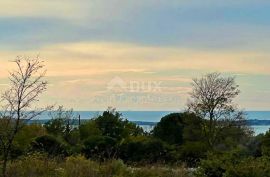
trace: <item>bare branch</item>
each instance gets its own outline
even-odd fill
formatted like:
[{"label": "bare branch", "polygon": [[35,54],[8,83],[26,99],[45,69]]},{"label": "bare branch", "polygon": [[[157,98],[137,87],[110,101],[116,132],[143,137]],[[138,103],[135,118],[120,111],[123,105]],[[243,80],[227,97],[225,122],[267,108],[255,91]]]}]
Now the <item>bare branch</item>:
[{"label": "bare branch", "polygon": [[220,124],[220,122],[224,122],[228,121],[233,124],[235,122],[230,119],[236,119],[235,112],[237,112],[237,109],[232,100],[240,93],[239,87],[235,82],[235,77],[222,77],[220,73],[212,73],[206,75],[201,78],[197,79],[193,79],[192,85],[193,89],[190,94],[191,98],[188,104],[188,110],[193,112],[197,114],[208,121],[205,121],[207,128],[206,133],[209,139],[210,144],[213,144],[216,138],[216,136],[220,130],[220,126],[228,127],[228,124]]},{"label": "bare branch", "polygon": [[10,78],[9,76],[10,84],[10,88],[5,92],[1,96],[1,101],[5,103],[2,107],[3,113],[0,121],[5,121],[5,124],[2,124],[5,133],[0,133],[0,144],[3,149],[4,162],[3,167],[4,168],[3,177],[5,174],[6,163],[11,150],[11,147],[15,136],[25,123],[41,114],[50,108],[48,107],[41,109],[34,109],[30,106],[34,103],[37,102],[39,97],[47,88],[47,82],[43,80],[47,70],[44,70],[44,62],[39,59],[39,57],[32,59],[28,57],[22,57],[18,56],[13,62],[17,65],[17,70],[10,72]]}]

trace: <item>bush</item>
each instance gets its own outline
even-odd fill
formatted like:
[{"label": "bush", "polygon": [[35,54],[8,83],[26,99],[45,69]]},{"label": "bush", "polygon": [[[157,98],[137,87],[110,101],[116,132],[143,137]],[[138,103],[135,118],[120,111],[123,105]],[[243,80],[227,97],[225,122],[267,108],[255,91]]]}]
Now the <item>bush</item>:
[{"label": "bush", "polygon": [[255,159],[253,158],[248,158],[241,161],[241,162],[235,165],[230,165],[226,171],[224,175],[224,177],[270,177],[270,159],[260,158]]},{"label": "bush", "polygon": [[197,141],[199,142],[188,142],[182,145],[180,149],[180,157],[182,161],[186,163],[187,166],[192,167],[196,167],[200,161],[200,160],[205,158],[207,154],[208,148],[208,147],[205,143],[201,142]]},{"label": "bush", "polygon": [[68,154],[68,148],[66,144],[57,138],[53,136],[49,135],[45,135],[43,136],[37,137],[32,143],[32,150],[35,151],[44,152],[48,154],[50,156],[67,156]]},{"label": "bush", "polygon": [[106,136],[91,136],[93,137],[89,137],[86,141],[85,139],[84,146],[82,152],[84,153],[87,158],[92,158],[100,160],[110,159],[111,158],[115,158],[116,156],[117,149],[116,144],[117,146],[117,141],[113,138]]},{"label": "bush", "polygon": [[172,151],[172,147],[168,145],[164,142],[162,140],[143,137],[133,137],[126,140],[121,144],[120,149],[120,158],[124,160],[125,162],[129,162],[133,163],[134,162],[155,163],[159,163],[168,162],[172,160],[173,159],[171,156],[170,152]]},{"label": "bush", "polygon": [[31,142],[37,137],[42,136],[46,134],[46,130],[40,125],[34,124],[30,124],[32,125],[25,125],[16,135],[14,141],[12,145],[12,149],[10,155],[12,159],[14,159],[22,155],[27,153],[31,147]]},{"label": "bush", "polygon": [[[258,176],[253,176],[253,168],[248,168],[249,165],[252,166],[249,162],[258,160],[256,159],[248,158],[246,150],[242,148],[238,148],[229,152],[223,153],[215,153],[208,154],[207,159],[201,161],[200,165],[197,171],[196,172],[196,176],[201,177],[235,177],[231,174],[241,173],[244,168],[245,170],[243,171],[250,171],[245,174],[250,174],[251,176],[246,176],[249,177],[260,177]],[[260,166],[260,163],[259,161],[254,164],[258,166],[256,168]],[[261,164],[263,168],[267,166],[262,163]],[[245,175],[241,176],[242,175],[238,176],[245,177]]]},{"label": "bush", "polygon": [[91,136],[97,136],[102,135],[102,133],[97,126],[97,125],[94,120],[90,120],[86,122],[81,125],[80,124],[79,131],[81,140],[84,140]]}]

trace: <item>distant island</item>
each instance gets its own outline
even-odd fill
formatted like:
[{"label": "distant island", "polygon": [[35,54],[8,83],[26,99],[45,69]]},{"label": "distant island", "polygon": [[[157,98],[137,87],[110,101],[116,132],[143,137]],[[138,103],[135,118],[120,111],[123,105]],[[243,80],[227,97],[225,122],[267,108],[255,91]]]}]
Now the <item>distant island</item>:
[{"label": "distant island", "polygon": [[[270,127],[270,120],[251,119],[247,120],[246,121],[247,125],[252,126],[265,126],[269,125]],[[152,126],[154,127],[158,122],[139,121],[129,121],[132,122],[140,126]],[[40,124],[42,125],[51,120],[49,119],[37,119],[35,120],[30,120],[29,119],[28,124]],[[79,120],[77,119],[75,120],[74,120],[70,123],[74,126],[78,126],[79,124]],[[86,122],[90,119],[81,119],[80,121],[82,125],[85,121]]]}]

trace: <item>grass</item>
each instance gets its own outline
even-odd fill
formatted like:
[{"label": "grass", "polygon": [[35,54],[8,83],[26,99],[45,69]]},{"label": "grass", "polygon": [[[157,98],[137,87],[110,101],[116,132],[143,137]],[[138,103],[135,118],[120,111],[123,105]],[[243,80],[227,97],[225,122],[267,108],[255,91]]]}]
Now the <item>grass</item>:
[{"label": "grass", "polygon": [[50,159],[46,156],[41,154],[36,154],[24,157],[9,163],[8,168],[8,176],[11,177],[191,177],[183,166],[171,168],[158,166],[149,166],[137,168],[129,167],[119,160],[112,160],[104,163],[100,163],[86,159],[82,156],[69,157],[65,159]]}]

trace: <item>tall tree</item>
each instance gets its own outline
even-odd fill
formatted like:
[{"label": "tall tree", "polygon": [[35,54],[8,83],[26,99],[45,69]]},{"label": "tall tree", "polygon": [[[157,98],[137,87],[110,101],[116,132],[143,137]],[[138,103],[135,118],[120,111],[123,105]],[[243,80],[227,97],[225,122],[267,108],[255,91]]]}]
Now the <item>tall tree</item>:
[{"label": "tall tree", "polygon": [[30,120],[41,114],[43,112],[50,108],[48,107],[39,109],[35,107],[33,107],[33,103],[37,102],[40,95],[46,90],[47,86],[47,81],[43,80],[46,72],[43,62],[37,57],[33,59],[28,58],[24,57],[17,57],[14,62],[18,68],[15,70],[10,72],[10,88],[5,92],[1,95],[2,107],[3,112],[1,116],[0,137],[0,145],[3,158],[2,161],[3,163],[2,168],[2,176],[6,177],[6,170],[7,164],[12,147],[13,142],[16,135],[22,128],[25,123]]},{"label": "tall tree", "polygon": [[225,77],[218,73],[211,73],[197,79],[193,79],[192,85],[193,89],[190,94],[191,98],[188,103],[188,109],[198,115],[204,119],[204,132],[210,146],[213,147],[218,136],[221,131],[225,128],[229,126],[237,125],[244,122],[244,118],[242,112],[237,110],[236,106],[233,102],[234,98],[240,93],[239,87],[236,83],[234,77]]}]

